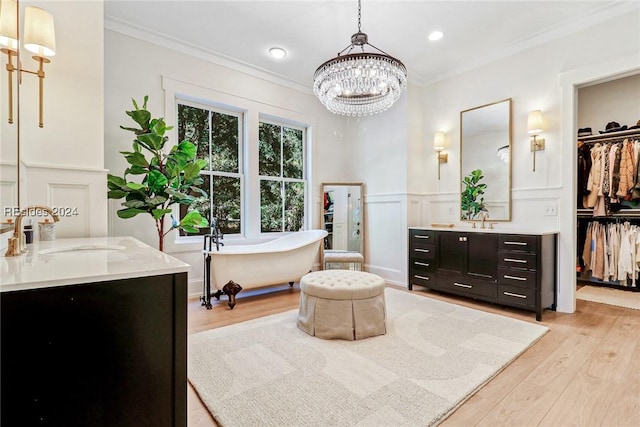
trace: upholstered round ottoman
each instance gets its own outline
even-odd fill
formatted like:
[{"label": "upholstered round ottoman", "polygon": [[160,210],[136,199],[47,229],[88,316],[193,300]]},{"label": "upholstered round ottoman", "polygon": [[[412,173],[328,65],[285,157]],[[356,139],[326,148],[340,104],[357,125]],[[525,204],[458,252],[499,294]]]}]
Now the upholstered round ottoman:
[{"label": "upholstered round ottoman", "polygon": [[385,286],[384,280],[379,276],[366,272],[347,270],[325,270],[308,273],[300,279],[300,304],[297,324],[299,328],[310,335],[325,339],[337,339],[354,340],[386,334],[386,313],[384,292]]}]

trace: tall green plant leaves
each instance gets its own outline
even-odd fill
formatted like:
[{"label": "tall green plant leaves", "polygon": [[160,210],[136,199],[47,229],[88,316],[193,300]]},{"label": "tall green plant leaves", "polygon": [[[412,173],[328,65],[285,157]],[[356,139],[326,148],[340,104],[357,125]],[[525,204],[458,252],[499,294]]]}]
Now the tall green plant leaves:
[{"label": "tall green plant leaves", "polygon": [[[107,176],[108,199],[126,199],[122,204],[124,208],[117,211],[117,215],[124,219],[131,218],[142,213],[149,213],[155,221],[159,239],[159,246],[162,251],[164,235],[172,229],[181,228],[188,232],[197,232],[198,228],[209,226],[207,220],[197,211],[192,211],[185,215],[180,222],[173,221],[169,230],[164,231],[164,217],[172,212],[171,206],[175,204],[190,205],[196,199],[188,195],[192,188],[203,183],[199,172],[208,164],[204,159],[196,160],[196,145],[185,140],[173,146],[167,154],[165,147],[168,137],[164,134],[173,127],[167,126],[163,118],[151,118],[151,114],[146,108],[148,97],[146,95],[141,109],[133,99],[134,110],[125,112],[139,127],[129,127],[121,126],[122,129],[133,132],[136,136],[132,145],[133,151],[125,151],[121,152],[129,166],[122,177],[110,174]],[[136,176],[137,180],[132,180],[130,176]],[[206,198],[206,192],[200,189]]]}]

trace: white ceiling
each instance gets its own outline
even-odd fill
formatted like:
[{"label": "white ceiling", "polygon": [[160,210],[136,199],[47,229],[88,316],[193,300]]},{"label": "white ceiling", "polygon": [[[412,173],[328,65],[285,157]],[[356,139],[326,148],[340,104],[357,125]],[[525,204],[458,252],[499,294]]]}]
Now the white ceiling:
[{"label": "white ceiling", "polygon": [[[349,45],[351,35],[357,31],[357,0],[236,1],[202,0],[198,1],[160,0],[105,0],[105,26],[109,29],[126,33],[205,57],[221,64],[261,74],[310,89],[316,68]],[[640,4],[637,0],[625,1],[442,1],[362,0],[361,29],[368,34],[370,43],[406,64],[410,81],[423,85],[585,28],[597,22],[637,10]],[[268,49],[275,46],[282,47],[289,53],[283,60],[276,61],[267,54]],[[437,42],[427,42],[427,35],[434,30],[444,31],[445,37]]]}]

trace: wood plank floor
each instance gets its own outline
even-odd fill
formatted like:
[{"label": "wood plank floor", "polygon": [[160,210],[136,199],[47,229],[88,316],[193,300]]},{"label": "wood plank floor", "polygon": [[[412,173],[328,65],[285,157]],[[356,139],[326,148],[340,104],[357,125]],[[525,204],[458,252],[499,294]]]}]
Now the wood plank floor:
[{"label": "wood plank floor", "polygon": [[[542,323],[551,329],[546,335],[461,406],[440,425],[447,427],[456,426],[636,426],[640,425],[640,311],[578,300],[576,313],[570,315],[551,311],[544,311]],[[206,310],[197,299],[190,299],[188,311],[190,334],[297,308],[299,293],[297,284],[292,290],[287,286],[240,294],[235,310],[229,310],[226,301],[214,302],[213,310]],[[535,314],[528,312],[506,308],[433,292],[416,287],[413,293],[535,323]],[[188,426],[193,427],[206,427],[217,426],[193,389],[188,387]]]}]

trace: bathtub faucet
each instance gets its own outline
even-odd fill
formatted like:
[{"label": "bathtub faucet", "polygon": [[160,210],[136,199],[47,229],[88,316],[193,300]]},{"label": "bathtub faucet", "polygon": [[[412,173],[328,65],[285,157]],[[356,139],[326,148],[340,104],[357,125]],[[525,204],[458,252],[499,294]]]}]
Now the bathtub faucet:
[{"label": "bathtub faucet", "polygon": [[212,231],[213,239],[216,245],[216,250],[219,250],[219,246],[223,246],[225,245],[221,241],[224,237],[218,226],[218,218],[213,218],[212,223]]},{"label": "bathtub faucet", "polygon": [[207,235],[205,235],[204,249],[211,251],[213,243],[215,243],[216,249],[218,252],[220,246],[224,246],[224,243],[220,241],[224,239],[224,237],[218,226],[218,219],[214,217],[210,222],[210,233]]}]

